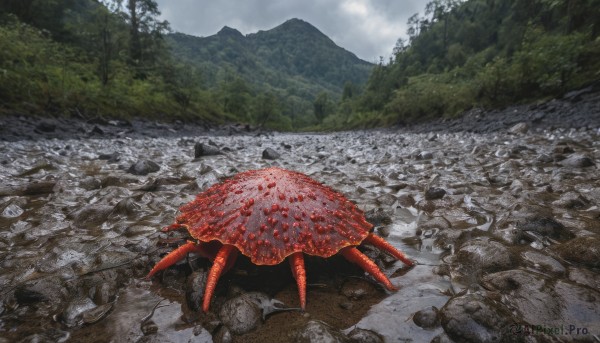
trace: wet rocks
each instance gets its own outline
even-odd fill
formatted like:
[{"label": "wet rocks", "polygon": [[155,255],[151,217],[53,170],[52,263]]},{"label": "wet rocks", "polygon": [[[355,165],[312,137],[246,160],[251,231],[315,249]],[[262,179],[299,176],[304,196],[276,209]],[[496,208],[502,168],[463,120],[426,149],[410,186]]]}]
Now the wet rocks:
[{"label": "wet rocks", "polygon": [[24,211],[18,204],[14,203],[9,203],[2,211],[1,216],[7,218],[15,218],[21,216],[24,212]]},{"label": "wet rocks", "polygon": [[[83,316],[85,312],[96,308],[96,306],[90,298],[86,297],[80,297],[72,300],[67,306],[60,316],[61,321],[66,325],[70,327],[77,326],[83,322]],[[87,317],[90,321],[95,315],[91,314]]]},{"label": "wet rocks", "polygon": [[427,329],[435,328],[440,324],[439,319],[439,310],[434,306],[421,310],[417,312],[413,315],[413,320],[415,324],[422,328]]},{"label": "wet rocks", "polygon": [[348,338],[340,332],[332,328],[332,327],[321,321],[315,320],[311,320],[303,327],[298,331],[295,337],[295,341],[299,343],[348,343]]},{"label": "wet rocks", "polygon": [[90,228],[97,227],[97,225],[103,223],[107,218],[113,211],[114,207],[107,205],[94,204],[82,208],[73,214],[73,223],[79,227]]},{"label": "wet rocks", "polygon": [[234,334],[241,335],[254,330],[260,325],[262,317],[261,311],[257,304],[247,297],[243,296],[239,296],[229,300],[224,303],[219,312],[219,316],[224,325]]},{"label": "wet rocks", "polygon": [[156,163],[152,161],[148,160],[141,160],[137,162],[133,164],[132,164],[128,170],[129,173],[136,175],[146,175],[150,173],[156,172],[160,170],[160,166]]},{"label": "wet rocks", "polygon": [[600,290],[600,274],[597,273],[585,268],[569,267],[568,272],[569,280],[576,283],[589,287],[593,289]]},{"label": "wet rocks", "polygon": [[[43,140],[5,143],[0,136],[0,215],[0,284],[18,286],[1,300],[2,330],[0,341],[17,342],[26,339],[57,341],[44,334],[32,335],[32,325],[45,329],[60,326],[78,342],[89,336],[101,341],[125,339],[142,342],[195,341],[256,341],[294,342],[308,320],[320,318],[328,326],[312,323],[303,333],[322,340],[372,342],[407,340],[443,342],[484,339],[512,340],[513,336],[495,335],[508,317],[512,322],[571,321],[593,328],[598,315],[600,279],[596,262],[600,186],[596,170],[599,153],[596,126],[579,130],[550,129],[542,132],[532,118],[518,118],[495,123],[496,134],[448,133],[416,135],[389,131],[337,133],[333,135],[275,134],[256,136],[203,136],[200,141],[228,155],[193,159],[182,151],[199,141],[197,134],[171,139],[159,137],[165,125],[148,131],[160,138],[134,139],[143,133],[134,121],[129,128],[119,128],[107,122],[83,124],[78,133],[83,138],[97,125],[105,133],[96,139],[52,140],[60,132],[37,134]],[[296,286],[287,264],[278,265],[282,272],[259,282],[263,267],[252,266],[242,256],[217,287],[216,299],[208,313],[190,311],[201,304],[206,274],[201,271],[185,278],[189,271],[186,260],[152,281],[140,281],[159,253],[169,252],[188,238],[186,230],[161,233],[159,229],[174,222],[180,206],[193,199],[195,194],[240,171],[281,163],[288,169],[304,172],[348,196],[366,213],[375,230],[420,263],[408,271],[397,262],[367,244],[359,249],[374,259],[401,290],[385,294],[372,284],[335,267],[343,257],[307,258],[309,313],[285,308],[265,294],[222,293],[229,283],[275,295],[297,305]],[[142,178],[127,172],[131,164],[145,158],[154,161],[161,169]],[[279,162],[259,158],[267,146],[288,154]],[[575,155],[587,156],[596,166],[568,167],[569,159]],[[210,261],[191,253],[188,260],[195,270],[210,267]],[[511,134],[506,130],[518,122],[531,123],[527,133]],[[219,320],[221,307],[228,301],[236,303],[223,318],[238,318],[237,323]],[[140,321],[161,298],[166,298],[143,326]],[[441,198],[424,194],[432,186],[447,191]],[[198,325],[206,328],[201,338],[191,331]],[[90,298],[82,304],[91,308],[74,306],[77,299]],[[368,329],[342,334],[340,328]],[[117,151],[120,165],[110,162],[113,153]],[[23,131],[35,136],[33,123]]]},{"label": "wet rocks", "polygon": [[575,323],[591,331],[600,329],[600,325],[597,320],[600,315],[600,306],[597,301],[600,297],[599,291],[562,280],[554,280],[546,276],[524,270],[518,269],[491,274],[485,277],[483,281],[487,288],[498,291],[506,295],[503,300],[509,307],[517,309],[523,322],[532,323],[542,323],[546,326],[559,326],[563,323]]},{"label": "wet rocks", "polygon": [[54,309],[60,307],[62,303],[68,296],[68,292],[66,288],[58,277],[52,277],[48,278],[45,278],[18,286],[15,290],[14,294],[17,302],[22,305],[33,305],[41,303],[46,303],[47,306]]},{"label": "wet rocks", "polygon": [[0,185],[0,196],[16,196],[39,195],[53,193],[57,182],[51,181],[36,181],[25,184],[15,185],[8,186]]},{"label": "wet rocks", "polygon": [[106,317],[113,307],[113,303],[106,303],[108,304],[101,305],[87,310],[81,313],[81,320],[83,324],[93,324],[100,321]]},{"label": "wet rocks", "polygon": [[576,192],[565,192],[567,193],[561,194],[560,198],[551,204],[557,207],[562,207],[568,209],[583,209],[589,206],[590,201],[581,195]]},{"label": "wet rocks", "polygon": [[561,165],[566,167],[577,168],[584,168],[594,166],[595,164],[592,159],[588,156],[583,154],[572,154],[572,155],[565,159],[560,162]]},{"label": "wet rocks", "polygon": [[529,130],[529,126],[528,124],[524,122],[520,122],[511,127],[508,131],[509,133],[516,134],[525,134]]},{"label": "wet rocks", "polygon": [[271,148],[266,148],[262,153],[262,159],[275,160],[279,158],[280,158],[281,154]]},{"label": "wet rocks", "polygon": [[56,123],[52,121],[47,120],[43,120],[37,124],[35,128],[36,132],[43,133],[50,133],[55,131],[57,127]]},{"label": "wet rocks", "polygon": [[204,291],[208,275],[206,271],[202,270],[198,271],[194,271],[187,279],[186,286],[186,301],[189,308],[194,311],[199,311],[201,308]]},{"label": "wet rocks", "polygon": [[600,266],[600,239],[595,236],[588,236],[584,237],[577,237],[565,243],[553,247],[554,252],[555,251],[564,259],[571,262],[594,268]]},{"label": "wet rocks", "polygon": [[46,296],[40,292],[33,289],[28,288],[24,287],[17,287],[14,293],[15,298],[19,304],[24,305],[34,304],[45,301],[50,300]]},{"label": "wet rocks", "polygon": [[194,157],[197,158],[208,156],[220,155],[221,151],[216,147],[211,145],[197,142],[194,146]]},{"label": "wet rocks", "polygon": [[505,306],[481,295],[477,294],[468,294],[452,298],[440,311],[440,319],[443,327],[448,336],[458,342],[496,342],[511,341],[508,329],[514,321],[512,314]]},{"label": "wet rocks", "polygon": [[460,247],[456,253],[456,258],[454,262],[455,267],[463,273],[467,275],[474,275],[471,273],[484,273],[508,269],[512,268],[513,262],[513,258],[512,254],[506,246],[501,243],[485,237],[479,237],[466,242]]},{"label": "wet rocks", "polygon": [[524,231],[531,231],[539,234],[543,236],[552,238],[557,239],[563,239],[572,236],[570,232],[560,223],[553,218],[549,216],[541,214],[534,214],[530,215],[526,215],[526,217],[517,223],[517,228]]},{"label": "wet rocks", "polygon": [[429,160],[433,159],[433,155],[432,152],[426,151],[420,151],[422,152],[418,152],[415,156],[415,159],[420,160]]},{"label": "wet rocks", "polygon": [[116,152],[111,152],[113,153],[102,153],[98,155],[98,159],[102,160],[106,160],[109,163],[115,163],[119,161],[120,161],[121,157],[120,153]]},{"label": "wet rocks", "polygon": [[376,292],[373,285],[364,280],[356,279],[348,279],[343,284],[340,292],[349,299],[354,300],[358,300],[364,297]]},{"label": "wet rocks", "polygon": [[441,188],[432,187],[432,188],[427,189],[425,193],[425,199],[430,200],[435,200],[443,198],[447,191]]},{"label": "wet rocks", "polygon": [[560,264],[557,260],[543,253],[535,251],[525,251],[521,253],[521,257],[525,262],[529,264],[534,268],[540,270],[540,271],[557,275],[565,275],[566,271],[565,267]]},{"label": "wet rocks", "polygon": [[131,215],[140,210],[140,207],[133,198],[124,198],[124,199],[118,202],[115,206],[112,213],[115,214],[127,215]]},{"label": "wet rocks", "polygon": [[359,328],[355,328],[348,333],[349,343],[384,343],[384,339],[380,335],[373,331]]},{"label": "wet rocks", "polygon": [[116,293],[116,289],[115,280],[110,280],[113,282],[101,282],[91,289],[91,296],[93,300],[96,304],[101,305],[107,304],[113,300]]}]

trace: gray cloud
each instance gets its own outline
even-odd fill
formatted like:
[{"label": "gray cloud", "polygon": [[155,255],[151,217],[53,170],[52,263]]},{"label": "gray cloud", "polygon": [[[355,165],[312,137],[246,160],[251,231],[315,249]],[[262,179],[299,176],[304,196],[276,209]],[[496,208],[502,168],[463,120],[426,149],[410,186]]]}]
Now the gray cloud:
[{"label": "gray cloud", "polygon": [[310,23],[327,35],[338,45],[354,53],[361,58],[371,62],[378,61],[379,56],[389,57],[398,37],[406,38],[406,22],[411,15],[417,12],[423,13],[426,2],[421,0],[225,0],[221,1],[191,0],[157,0],[163,19],[168,20],[175,31],[198,36],[209,36],[215,34],[224,26],[236,28],[244,34],[270,29],[292,18],[302,19]]}]

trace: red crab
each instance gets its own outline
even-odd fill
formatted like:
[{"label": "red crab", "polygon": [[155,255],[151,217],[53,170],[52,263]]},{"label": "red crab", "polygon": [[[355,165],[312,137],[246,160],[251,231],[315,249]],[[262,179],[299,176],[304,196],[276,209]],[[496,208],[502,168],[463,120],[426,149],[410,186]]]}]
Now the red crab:
[{"label": "red crab", "polygon": [[275,167],[263,169],[243,172],[198,194],[195,200],[181,207],[176,223],[163,230],[168,231],[184,227],[196,241],[186,243],[170,253],[157,263],[147,276],[149,278],[159,271],[169,267],[193,252],[211,259],[213,263],[209,273],[203,300],[203,311],[208,311],[211,298],[220,275],[232,267],[239,252],[248,257],[255,265],[275,265],[288,258],[297,283],[301,308],[306,308],[306,276],[303,254],[325,257],[340,253],[348,260],[360,266],[389,290],[396,289],[375,263],[355,247],[364,242],[378,247],[410,266],[412,261],[386,241],[370,232],[373,225],[367,222],[362,211],[354,204],[341,194],[303,174]]}]

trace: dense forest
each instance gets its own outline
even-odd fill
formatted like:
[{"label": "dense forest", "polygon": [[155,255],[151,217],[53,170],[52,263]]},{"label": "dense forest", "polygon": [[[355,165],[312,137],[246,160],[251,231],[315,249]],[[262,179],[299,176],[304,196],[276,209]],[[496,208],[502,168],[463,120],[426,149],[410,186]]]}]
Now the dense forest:
[{"label": "dense forest", "polygon": [[289,117],[294,127],[302,127],[315,123],[317,119],[314,115],[314,102],[319,96],[336,100],[341,98],[344,86],[351,89],[366,83],[373,68],[373,64],[361,60],[351,53],[337,46],[334,42],[312,25],[300,19],[291,19],[273,29],[262,31],[245,36],[234,28],[224,27],[217,34],[206,37],[197,37],[178,33],[166,35],[166,39],[175,59],[192,64],[200,74],[204,85],[213,89],[219,89],[224,110],[242,119],[246,113],[251,113],[251,100],[256,90],[267,91],[274,95],[284,119]]},{"label": "dense forest", "polygon": [[[473,107],[490,108],[559,96],[565,92],[597,81],[600,76],[600,0],[504,0],[433,0],[428,3],[423,14],[415,14],[409,19],[408,40],[399,39],[389,61],[383,59],[374,67],[358,60],[328,74],[323,72],[344,58],[329,39],[309,24],[299,20],[291,20],[272,30],[244,36],[234,29],[225,28],[215,36],[202,38],[170,33],[169,23],[159,20],[160,10],[154,0],[3,0],[0,6],[0,113],[90,117],[99,116],[124,118],[141,117],[159,120],[193,120],[212,123],[239,122],[281,130],[323,130],[396,125],[442,117],[453,117]],[[285,46],[291,39],[316,43],[309,46],[310,55],[297,44]],[[213,52],[227,58],[227,65],[217,65],[207,57]],[[356,66],[368,76],[356,78]],[[306,56],[319,56],[310,61]]]},{"label": "dense forest", "polygon": [[388,64],[380,63],[372,73],[364,94],[343,112],[351,114],[346,122],[336,122],[335,127],[372,125],[379,126],[408,123],[442,117],[453,117],[473,107],[496,108],[515,103],[534,101],[562,95],[566,92],[600,80],[600,0],[594,0],[506,0],[502,1],[492,0],[433,0],[427,4],[424,15],[415,14],[409,20],[408,41],[399,39],[394,50],[394,55]]}]

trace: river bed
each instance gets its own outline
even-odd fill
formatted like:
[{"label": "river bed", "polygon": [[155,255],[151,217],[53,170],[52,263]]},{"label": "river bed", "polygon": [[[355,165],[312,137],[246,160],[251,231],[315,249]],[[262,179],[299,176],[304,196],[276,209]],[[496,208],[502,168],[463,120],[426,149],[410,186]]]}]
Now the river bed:
[{"label": "river bed", "polygon": [[[387,131],[362,131],[325,134],[223,134],[130,138],[125,133],[116,138],[43,139],[0,142],[0,342],[327,342],[600,341],[600,133],[596,127],[576,129],[509,130],[487,133],[398,133]],[[298,310],[297,289],[288,264],[258,268],[242,258],[219,282],[211,310],[205,314],[193,308],[198,295],[193,282],[200,283],[211,263],[194,255],[150,280],[143,279],[155,262],[186,239],[182,232],[162,233],[160,229],[174,222],[178,208],[212,185],[241,171],[276,166],[301,172],[341,192],[359,206],[380,235],[417,262],[411,269],[368,246],[360,248],[382,268],[399,290],[391,293],[342,258],[307,258],[307,311]],[[217,154],[195,157],[198,144]],[[267,147],[279,155],[262,158]],[[245,311],[236,324],[227,319]]]}]

